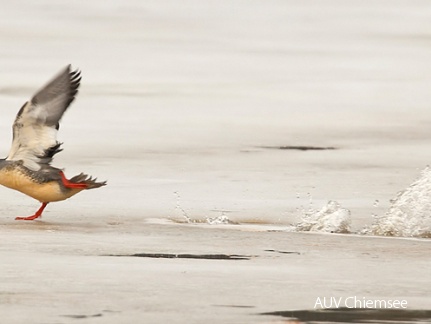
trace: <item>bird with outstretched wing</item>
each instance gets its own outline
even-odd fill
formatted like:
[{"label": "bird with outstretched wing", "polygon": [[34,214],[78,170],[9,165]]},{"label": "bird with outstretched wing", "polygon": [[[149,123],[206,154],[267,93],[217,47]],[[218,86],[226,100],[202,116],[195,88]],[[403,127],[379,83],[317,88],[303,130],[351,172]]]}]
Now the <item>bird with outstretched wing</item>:
[{"label": "bird with outstretched wing", "polygon": [[61,143],[57,141],[57,134],[60,120],[67,109],[74,100],[77,94],[81,79],[81,74],[79,70],[72,71],[69,64],[34,95],[31,100],[25,103],[19,111],[13,125],[13,140],[9,155],[4,159],[0,159],[0,184],[7,187],[21,192],[39,201],[43,204],[35,214],[27,217],[17,217],[16,220],[33,220],[41,216],[43,211],[48,203],[65,200],[85,189],[93,189],[106,185],[106,181],[100,182],[82,173],[69,179],[66,178],[62,170],[51,166],[51,162],[55,154],[61,151]]}]

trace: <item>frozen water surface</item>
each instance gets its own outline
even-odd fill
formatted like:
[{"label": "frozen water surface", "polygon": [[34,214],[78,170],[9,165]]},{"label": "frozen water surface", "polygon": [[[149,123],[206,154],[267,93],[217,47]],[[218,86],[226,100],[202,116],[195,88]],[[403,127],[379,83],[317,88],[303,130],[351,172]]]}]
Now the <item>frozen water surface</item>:
[{"label": "frozen water surface", "polygon": [[[0,106],[1,154],[6,157],[11,139],[11,125],[17,111],[32,93],[68,62],[82,70],[83,78],[79,96],[62,121],[59,137],[65,149],[54,161],[69,177],[83,171],[108,181],[108,187],[80,194],[68,201],[49,205],[41,222],[15,222],[14,217],[33,213],[38,207],[37,202],[1,187],[0,312],[4,323],[137,323],[272,323],[280,319],[263,313],[293,310],[312,310],[318,296],[407,299],[409,310],[430,309],[430,240],[423,238],[388,238],[379,235],[422,236],[429,231],[429,170],[410,186],[431,158],[431,69],[430,52],[431,8],[428,1],[275,1],[84,1],[62,2],[45,0],[36,2],[12,1],[2,3],[0,14]],[[339,225],[355,234],[367,227],[372,235],[288,232],[292,224],[301,224],[304,209],[319,232],[335,232]],[[249,260],[127,257],[131,255],[247,255]]]}]

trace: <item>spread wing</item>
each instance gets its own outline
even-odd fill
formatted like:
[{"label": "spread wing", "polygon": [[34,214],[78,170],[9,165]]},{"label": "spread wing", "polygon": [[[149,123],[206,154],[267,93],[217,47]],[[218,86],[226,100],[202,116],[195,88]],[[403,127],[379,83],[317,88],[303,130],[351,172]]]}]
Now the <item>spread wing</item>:
[{"label": "spread wing", "polygon": [[55,154],[61,151],[60,146],[62,145],[57,140],[57,132],[59,128],[59,122],[64,113],[74,99],[77,93],[81,78],[79,70],[71,71],[71,66],[69,65],[60,72],[47,84],[36,93],[28,103],[27,101],[19,111],[13,125],[13,141],[10,151],[6,160],[17,161],[22,160],[24,165],[31,170],[38,171],[43,164],[49,164]]}]

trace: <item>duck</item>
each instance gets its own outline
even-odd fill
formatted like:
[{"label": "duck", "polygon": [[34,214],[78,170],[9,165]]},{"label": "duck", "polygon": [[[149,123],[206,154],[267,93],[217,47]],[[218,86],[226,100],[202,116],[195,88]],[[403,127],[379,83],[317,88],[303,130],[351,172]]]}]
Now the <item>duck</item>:
[{"label": "duck", "polygon": [[82,173],[67,179],[62,169],[51,166],[51,162],[56,154],[62,151],[61,144],[57,139],[60,122],[65,112],[76,98],[81,81],[81,70],[73,70],[70,63],[58,73],[45,85],[36,92],[31,99],[24,104],[18,112],[13,124],[13,136],[11,148],[6,158],[0,160],[0,184],[8,188],[18,191],[39,201],[42,205],[33,215],[25,217],[16,217],[15,220],[34,220],[42,217],[42,213],[49,203],[65,200],[84,190],[99,188],[106,185],[106,181],[97,182],[97,179]]}]

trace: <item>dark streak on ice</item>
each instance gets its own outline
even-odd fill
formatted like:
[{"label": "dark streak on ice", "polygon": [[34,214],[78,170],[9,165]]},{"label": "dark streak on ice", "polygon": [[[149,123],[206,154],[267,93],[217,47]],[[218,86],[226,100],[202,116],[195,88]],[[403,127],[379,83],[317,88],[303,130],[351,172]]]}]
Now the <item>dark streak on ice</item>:
[{"label": "dark streak on ice", "polygon": [[271,249],[268,249],[263,251],[270,252],[271,252],[283,254],[295,254],[300,255],[300,252],[290,251],[283,251]]},{"label": "dark streak on ice", "polygon": [[102,317],[103,315],[99,313],[100,314],[88,315],[62,315],[62,317],[65,317],[77,319],[84,319],[89,318]]},{"label": "dark streak on ice", "polygon": [[261,146],[261,148],[270,149],[289,150],[309,151],[310,150],[335,150],[338,148],[332,147],[327,147],[307,146],[294,146],[288,145],[290,146]]},{"label": "dark streak on ice", "polygon": [[280,311],[261,313],[259,315],[269,315],[280,316],[285,318],[296,319],[301,322],[337,323],[356,323],[360,322],[375,323],[386,323],[389,321],[392,323],[402,323],[431,322],[431,310],[383,309],[350,308],[342,307],[343,308],[328,309]]},{"label": "dark streak on ice", "polygon": [[252,256],[237,255],[215,254],[205,254],[201,255],[197,254],[179,254],[157,253],[138,253],[134,254],[107,255],[107,256],[128,257],[133,257],[156,258],[176,258],[195,259],[218,260],[249,260]]}]

